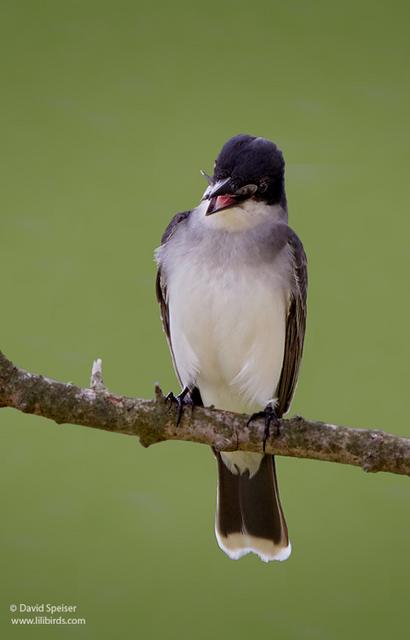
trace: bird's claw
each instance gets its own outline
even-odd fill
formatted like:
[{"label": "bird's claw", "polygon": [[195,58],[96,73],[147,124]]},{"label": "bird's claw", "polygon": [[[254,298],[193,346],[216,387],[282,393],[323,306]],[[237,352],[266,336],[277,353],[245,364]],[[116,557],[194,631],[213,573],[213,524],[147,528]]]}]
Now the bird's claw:
[{"label": "bird's claw", "polygon": [[247,423],[248,428],[253,420],[260,418],[264,418],[265,427],[264,431],[263,446],[263,451],[265,453],[266,443],[270,435],[271,424],[275,427],[275,434],[277,438],[280,434],[280,421],[277,415],[275,410],[270,403],[268,404],[263,411],[258,412],[251,415]]},{"label": "bird's claw", "polygon": [[169,404],[168,410],[170,410],[175,402],[177,406],[177,421],[176,426],[178,427],[180,423],[182,418],[183,412],[185,406],[194,406],[188,388],[186,388],[178,395],[176,397],[172,391],[164,398]]}]

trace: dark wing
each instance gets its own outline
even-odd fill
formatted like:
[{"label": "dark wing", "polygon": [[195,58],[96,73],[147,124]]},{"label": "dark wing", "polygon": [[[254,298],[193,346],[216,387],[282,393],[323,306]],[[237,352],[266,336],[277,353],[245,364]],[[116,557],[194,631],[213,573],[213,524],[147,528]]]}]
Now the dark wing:
[{"label": "dark wing", "polygon": [[[161,320],[162,320],[163,328],[168,340],[169,346],[172,353],[172,348],[170,336],[169,320],[169,316],[167,300],[167,296],[166,283],[162,277],[160,267],[158,267],[156,282],[156,294],[157,300],[160,306]],[[178,225],[179,224],[187,219],[191,212],[190,210],[185,212],[176,214],[168,225],[163,234],[161,240],[161,245],[165,244],[175,232]]]},{"label": "dark wing", "polygon": [[[167,299],[167,289],[166,282],[162,275],[160,265],[158,268],[156,280],[156,294],[157,300],[160,306],[160,311],[163,328],[166,336],[173,360],[175,370],[179,380],[181,382],[177,370],[173,353],[170,332],[169,317],[169,313]],[[185,212],[176,214],[167,227],[161,239],[161,245],[165,244],[172,236],[175,232],[179,224],[185,222],[192,211],[187,211]]]},{"label": "dark wing", "polygon": [[172,219],[166,228],[162,236],[161,241],[161,245],[165,244],[169,240],[176,230],[179,223],[184,222],[188,218],[191,213],[191,210],[180,213],[177,213]]},{"label": "dark wing", "polygon": [[289,227],[288,245],[293,253],[293,267],[294,287],[290,298],[286,329],[284,357],[280,380],[276,392],[278,400],[276,411],[279,417],[288,411],[296,385],[303,349],[307,310],[306,302],[307,296],[307,259],[301,242],[296,234]]}]

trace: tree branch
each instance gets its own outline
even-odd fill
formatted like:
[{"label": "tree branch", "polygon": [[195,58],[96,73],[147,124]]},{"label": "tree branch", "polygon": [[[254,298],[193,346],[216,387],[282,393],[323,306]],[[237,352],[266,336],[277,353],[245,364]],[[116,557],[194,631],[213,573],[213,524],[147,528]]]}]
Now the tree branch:
[{"label": "tree branch", "polygon": [[[101,360],[94,361],[91,378],[91,388],[81,388],[70,383],[63,383],[19,369],[0,352],[0,407],[11,407],[21,411],[45,417],[59,423],[71,423],[139,437],[141,444],[146,447],[165,440],[185,440],[209,445],[224,451],[242,450],[256,452],[263,452],[264,420],[255,420],[249,428],[247,416],[209,408],[184,409],[180,424],[176,426],[177,406],[163,396],[160,388],[156,385],[154,401],[111,394],[103,384]],[[379,430],[350,428],[297,417],[280,420],[279,434],[273,433],[266,443],[266,452],[295,457],[323,460],[359,466],[370,472],[383,471],[410,476],[410,439],[393,435]]]}]

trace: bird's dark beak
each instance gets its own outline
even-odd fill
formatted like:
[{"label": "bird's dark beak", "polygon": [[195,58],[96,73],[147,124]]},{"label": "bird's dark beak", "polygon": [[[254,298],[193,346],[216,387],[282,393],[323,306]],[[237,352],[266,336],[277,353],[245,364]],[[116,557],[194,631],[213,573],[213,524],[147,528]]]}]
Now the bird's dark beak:
[{"label": "bird's dark beak", "polygon": [[230,192],[230,178],[221,180],[209,186],[204,194],[204,198],[210,201],[205,215],[208,216],[224,209],[234,206],[238,200],[236,196]]}]

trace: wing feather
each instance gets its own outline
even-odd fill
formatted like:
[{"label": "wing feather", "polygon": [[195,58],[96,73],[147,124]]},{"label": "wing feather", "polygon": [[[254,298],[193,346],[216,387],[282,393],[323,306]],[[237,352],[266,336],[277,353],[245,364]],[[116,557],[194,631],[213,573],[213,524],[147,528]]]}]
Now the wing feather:
[{"label": "wing feather", "polygon": [[303,350],[307,311],[307,259],[301,242],[297,235],[289,228],[288,244],[291,249],[293,257],[293,272],[294,284],[290,299],[286,326],[285,349],[281,375],[276,392],[278,402],[276,410],[279,417],[288,411],[296,386]]},{"label": "wing feather", "polygon": [[[173,359],[174,367],[181,385],[182,385],[177,369],[173,352],[170,332],[169,311],[168,305],[167,286],[166,281],[162,274],[160,264],[158,268],[156,280],[156,294],[157,300],[160,306],[160,312],[163,329],[166,335],[170,351]],[[186,211],[175,215],[163,233],[161,240],[161,245],[165,244],[175,232],[179,224],[185,222],[192,211]]]}]

